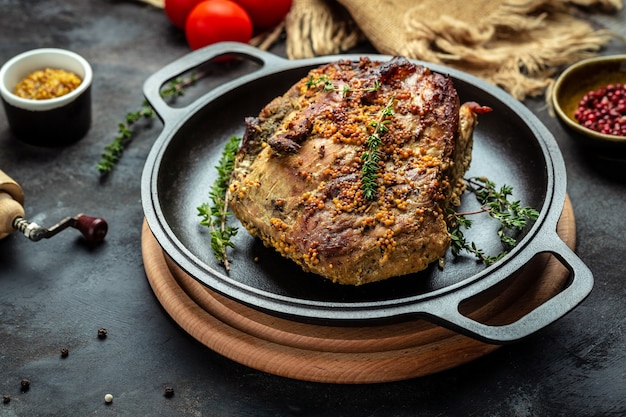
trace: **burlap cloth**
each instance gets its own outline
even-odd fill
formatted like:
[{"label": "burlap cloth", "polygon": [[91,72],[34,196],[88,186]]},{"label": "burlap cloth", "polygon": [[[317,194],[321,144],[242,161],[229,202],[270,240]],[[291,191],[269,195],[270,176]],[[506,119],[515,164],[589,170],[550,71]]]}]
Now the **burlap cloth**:
[{"label": "burlap cloth", "polygon": [[552,77],[559,67],[596,54],[613,36],[610,32],[594,28],[582,18],[583,13],[610,12],[621,9],[623,0],[357,0],[293,0],[292,9],[286,19],[287,55],[292,59],[340,53],[354,46],[364,37],[382,54],[399,55],[453,67],[474,74],[503,88],[518,99],[541,95],[552,83]]},{"label": "burlap cloth", "polygon": [[[608,31],[595,29],[584,18],[584,14],[615,12],[623,7],[622,0],[293,0],[292,7],[284,22],[272,31],[256,36],[250,44],[266,50],[280,38],[281,33],[286,32],[286,51],[288,58],[295,59],[342,53],[357,45],[361,40],[366,39],[382,54],[398,55],[453,67],[475,75],[501,87],[518,99],[541,95],[553,84],[553,76],[560,67],[597,54],[615,35]],[[139,0],[162,8],[165,0]]]}]

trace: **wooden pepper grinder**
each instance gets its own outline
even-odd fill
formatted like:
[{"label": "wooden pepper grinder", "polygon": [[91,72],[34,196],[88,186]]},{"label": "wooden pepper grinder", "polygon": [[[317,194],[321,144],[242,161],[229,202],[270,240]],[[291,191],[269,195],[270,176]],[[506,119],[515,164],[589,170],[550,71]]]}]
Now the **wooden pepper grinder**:
[{"label": "wooden pepper grinder", "polygon": [[21,186],[1,170],[0,171],[0,240],[15,230],[13,223],[15,218],[24,218],[25,216],[23,207],[24,201],[24,194]]},{"label": "wooden pepper grinder", "polygon": [[83,235],[89,243],[99,243],[103,241],[108,230],[108,226],[105,220],[101,218],[87,216],[83,214],[66,218],[50,228],[45,228],[26,220],[23,206],[24,204],[24,194],[21,186],[0,169],[0,240],[15,231],[19,231],[26,237],[33,241],[37,241],[45,238],[49,238],[61,231],[69,227],[77,228]]}]

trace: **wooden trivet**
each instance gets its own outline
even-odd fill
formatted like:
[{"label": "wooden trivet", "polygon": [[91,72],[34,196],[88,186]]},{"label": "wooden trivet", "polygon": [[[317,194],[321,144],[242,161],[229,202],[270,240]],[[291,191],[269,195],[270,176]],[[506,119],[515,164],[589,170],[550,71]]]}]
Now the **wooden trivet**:
[{"label": "wooden trivet", "polygon": [[[142,250],[145,270],[150,284],[156,296],[166,311],[183,329],[199,342],[216,352],[234,361],[258,370],[290,378],[315,382],[338,383],[374,383],[402,380],[438,372],[467,363],[495,350],[500,346],[484,343],[421,319],[413,319],[397,323],[355,327],[327,326],[299,322],[273,316],[246,306],[214,292],[181,270],[163,251],[144,220],[142,231]],[[539,254],[517,274],[486,293],[477,296],[461,305],[462,313],[476,320],[493,325],[500,325],[513,322],[561,291],[569,276],[569,271],[551,254]],[[570,248],[574,248],[576,237],[574,213],[571,203],[567,198],[557,229],[558,235]]]}]

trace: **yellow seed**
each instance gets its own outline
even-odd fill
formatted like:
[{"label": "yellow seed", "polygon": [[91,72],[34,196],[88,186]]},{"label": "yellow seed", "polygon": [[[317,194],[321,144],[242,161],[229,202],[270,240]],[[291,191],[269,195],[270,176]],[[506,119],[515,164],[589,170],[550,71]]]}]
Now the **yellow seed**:
[{"label": "yellow seed", "polygon": [[19,97],[28,99],[39,100],[51,99],[65,95],[77,88],[81,84],[82,80],[76,74],[60,69],[53,69],[48,68],[35,71],[28,75],[15,86],[14,93]]}]

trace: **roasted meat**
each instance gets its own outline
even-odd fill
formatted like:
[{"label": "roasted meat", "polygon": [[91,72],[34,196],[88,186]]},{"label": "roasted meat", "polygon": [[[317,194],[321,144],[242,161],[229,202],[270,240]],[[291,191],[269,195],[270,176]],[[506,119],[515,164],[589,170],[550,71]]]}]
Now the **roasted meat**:
[{"label": "roasted meat", "polygon": [[416,272],[443,257],[451,242],[444,216],[447,209],[459,204],[459,197],[465,188],[462,178],[471,161],[472,134],[476,119],[475,107],[467,104],[461,105],[451,79],[398,56],[386,63],[363,58],[358,61],[338,61],[317,68],[263,108],[257,117],[246,118],[246,129],[229,186],[229,205],[235,215],[250,233],[309,271],[342,284],[358,285]]}]

